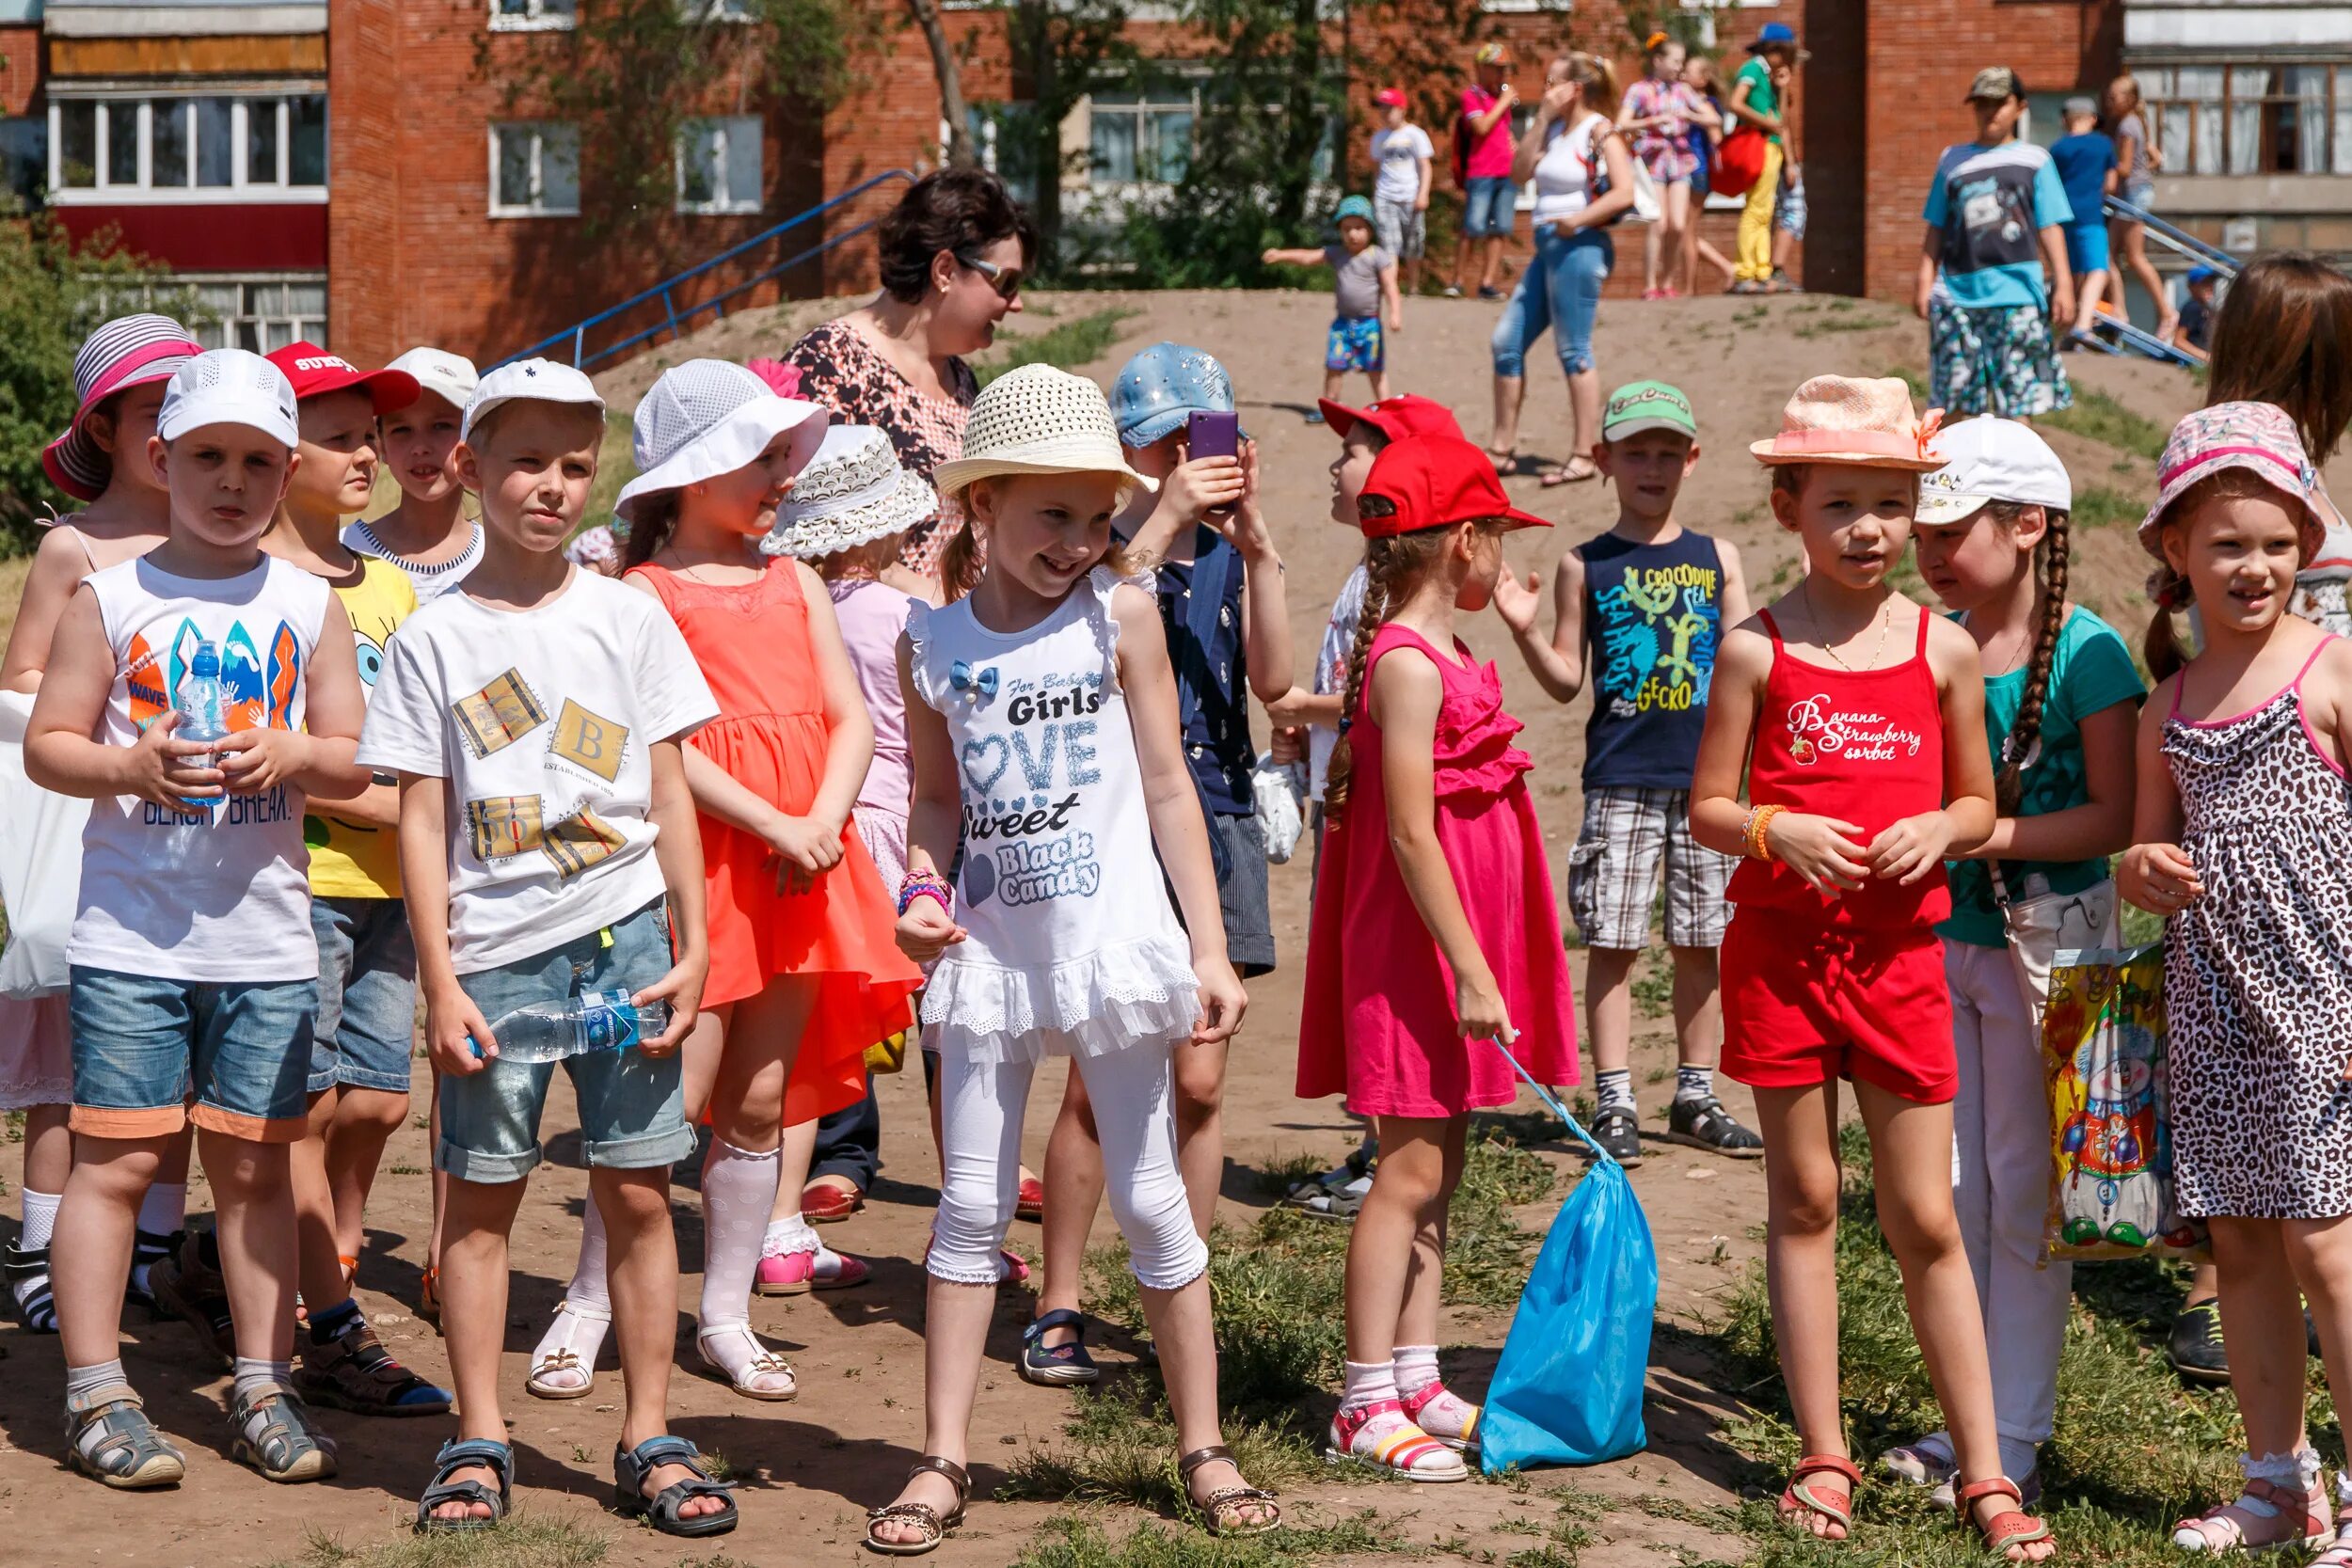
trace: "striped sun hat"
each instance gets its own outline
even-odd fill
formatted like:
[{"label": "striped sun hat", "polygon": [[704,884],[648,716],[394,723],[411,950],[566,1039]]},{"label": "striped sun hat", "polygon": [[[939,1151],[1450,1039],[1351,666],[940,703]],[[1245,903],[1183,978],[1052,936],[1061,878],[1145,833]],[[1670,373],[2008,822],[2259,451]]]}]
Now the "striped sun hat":
[{"label": "striped sun hat", "polygon": [[112,395],[137,385],[167,380],[203,350],[184,325],[159,314],[138,314],[109,319],[89,335],[76,355],[73,369],[78,408],[69,428],[43,451],[43,470],[59,488],[82,501],[97,500],[111,479],[111,457],[86,430],[87,418]]}]

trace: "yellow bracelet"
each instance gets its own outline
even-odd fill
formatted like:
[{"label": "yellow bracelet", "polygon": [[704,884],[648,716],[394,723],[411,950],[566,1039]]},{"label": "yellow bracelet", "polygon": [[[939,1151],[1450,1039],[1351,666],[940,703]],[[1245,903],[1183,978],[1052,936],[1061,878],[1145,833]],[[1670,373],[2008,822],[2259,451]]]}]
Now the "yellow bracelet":
[{"label": "yellow bracelet", "polygon": [[1766,841],[1770,822],[1788,809],[1780,804],[1766,804],[1752,808],[1745,834],[1749,852],[1752,858],[1769,862],[1774,859]]}]

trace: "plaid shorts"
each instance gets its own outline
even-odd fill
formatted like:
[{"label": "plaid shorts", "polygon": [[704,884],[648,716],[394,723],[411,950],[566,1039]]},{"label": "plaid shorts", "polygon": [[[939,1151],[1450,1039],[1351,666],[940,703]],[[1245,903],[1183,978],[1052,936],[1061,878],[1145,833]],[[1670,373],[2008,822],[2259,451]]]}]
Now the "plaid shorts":
[{"label": "plaid shorts", "polygon": [[1785,182],[1777,196],[1773,220],[1775,228],[1788,232],[1800,241],[1804,237],[1808,214],[1804,182],[1800,179]]},{"label": "plaid shorts", "polygon": [[1931,367],[1928,403],[1941,404],[1950,416],[1988,414],[2010,419],[2030,418],[2071,407],[2074,402],[2046,311],[2037,305],[1965,307],[1936,297],[1930,308]]},{"label": "plaid shorts", "polygon": [[1667,943],[1677,947],[1712,948],[1720,945],[1730,914],[1725,894],[1737,859],[1699,846],[1690,834],[1688,791],[1638,787],[1600,787],[1586,792],[1581,833],[1568,860],[1567,895],[1572,916],[1587,946],[1636,951],[1648,945],[1652,902],[1663,862],[1664,927]]},{"label": "plaid shorts", "polygon": [[1381,374],[1385,365],[1384,340],[1381,322],[1377,317],[1334,318],[1327,336],[1326,369],[1332,372],[1359,372],[1371,374]]}]

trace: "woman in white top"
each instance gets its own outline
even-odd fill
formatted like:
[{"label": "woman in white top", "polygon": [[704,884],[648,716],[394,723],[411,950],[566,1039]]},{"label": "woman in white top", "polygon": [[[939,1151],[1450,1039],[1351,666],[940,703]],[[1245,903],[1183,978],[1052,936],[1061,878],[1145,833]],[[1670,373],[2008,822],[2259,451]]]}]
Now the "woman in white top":
[{"label": "woman in white top", "polygon": [[1569,386],[1575,429],[1569,461],[1544,473],[1546,487],[1591,479],[1598,472],[1590,453],[1597,434],[1601,388],[1590,344],[1598,298],[1615,257],[1606,227],[1633,205],[1632,158],[1611,122],[1618,100],[1613,72],[1606,61],[1579,52],[1553,62],[1537,114],[1517,146],[1513,178],[1535,182],[1535,260],[1522,274],[1491,337],[1494,374],[1494,427],[1487,450],[1502,472],[1515,472],[1518,418],[1524,393],[1524,359],[1529,347],[1549,327]]}]

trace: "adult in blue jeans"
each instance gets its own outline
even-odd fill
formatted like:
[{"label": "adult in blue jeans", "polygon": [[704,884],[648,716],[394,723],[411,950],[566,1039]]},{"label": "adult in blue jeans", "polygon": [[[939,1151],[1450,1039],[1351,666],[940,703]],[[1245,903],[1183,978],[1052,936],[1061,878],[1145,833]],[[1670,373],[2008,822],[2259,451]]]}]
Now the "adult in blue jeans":
[{"label": "adult in blue jeans", "polygon": [[1618,96],[1613,70],[1606,61],[1577,52],[1552,63],[1538,111],[1515,150],[1513,176],[1535,182],[1535,259],[1519,278],[1491,337],[1494,372],[1494,427],[1487,450],[1502,472],[1516,472],[1518,420],[1524,395],[1525,355],[1538,337],[1550,328],[1569,388],[1575,432],[1567,462],[1543,472],[1545,487],[1592,479],[1598,471],[1591,453],[1597,438],[1602,388],[1592,351],[1592,334],[1601,288],[1613,265],[1614,249],[1606,227],[1632,206],[1632,157],[1613,124]]},{"label": "adult in blue jeans", "polygon": [[1481,298],[1501,298],[1497,279],[1503,245],[1515,224],[1517,187],[1512,176],[1513,144],[1510,115],[1518,101],[1516,87],[1507,80],[1514,63],[1505,44],[1482,44],[1475,55],[1476,81],[1462,93],[1454,131],[1454,175],[1466,197],[1453,281],[1444,292],[1447,297],[1459,297],[1469,284],[1473,257],[1480,257],[1478,293]]}]

